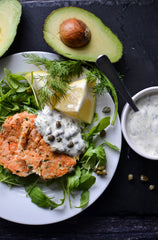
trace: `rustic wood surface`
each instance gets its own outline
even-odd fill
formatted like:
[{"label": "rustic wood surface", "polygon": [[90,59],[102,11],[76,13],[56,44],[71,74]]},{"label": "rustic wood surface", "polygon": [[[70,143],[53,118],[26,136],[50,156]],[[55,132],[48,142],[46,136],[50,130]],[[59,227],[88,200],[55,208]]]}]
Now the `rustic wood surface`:
[{"label": "rustic wood surface", "polygon": [[97,217],[86,216],[83,214],[79,215],[70,220],[65,221],[64,223],[60,223],[52,225],[38,226],[34,226],[20,225],[2,220],[0,222],[0,239],[3,240],[13,240],[11,239],[19,240],[28,239],[35,240],[39,239],[40,240],[46,239],[45,240],[89,240],[126,240],[154,240],[158,239],[158,218],[153,216],[147,217],[129,216],[123,217],[111,216]]},{"label": "rustic wood surface", "polygon": [[[135,196],[130,196],[130,190],[133,191],[134,185],[128,185],[126,197],[126,205],[128,205],[128,198],[132,198],[134,201],[139,201],[138,208],[133,214],[134,215],[129,215],[128,212],[121,212],[117,215],[111,210],[106,209],[106,215],[99,206],[104,203],[106,196],[102,196],[95,204],[85,211],[79,215],[72,218],[64,222],[53,224],[41,226],[34,226],[24,225],[13,223],[3,219],[0,219],[0,240],[8,240],[12,239],[19,240],[27,239],[36,240],[36,239],[43,240],[43,239],[58,240],[76,239],[77,240],[91,239],[98,240],[106,239],[113,240],[122,240],[126,239],[131,240],[152,240],[158,239],[158,216],[153,211],[149,212],[147,210],[145,215],[141,211],[141,202],[147,199],[135,199]],[[92,0],[91,3],[96,1],[97,2],[105,3],[109,5],[118,4],[134,4],[139,5],[141,4],[146,5],[151,4],[158,1],[156,0],[97,0]],[[117,195],[119,199],[121,193],[115,191],[115,193],[112,192],[113,182],[112,182],[110,187],[107,191],[107,200],[109,202],[108,195],[114,194],[114,199],[112,204],[115,204]],[[39,0],[21,0],[22,3],[46,2]],[[142,191],[142,185],[136,181],[139,186],[138,190]],[[158,203],[157,198],[156,192],[154,197],[156,205]],[[127,174],[121,178],[127,181]],[[147,191],[144,187],[143,194],[145,198],[145,191]],[[79,0],[81,1],[87,2],[88,5],[89,0]],[[116,182],[117,172],[113,180]],[[71,0],[69,1],[74,3],[79,1]],[[150,207],[150,201],[145,203]],[[156,166],[154,162],[152,168],[154,169]],[[156,181],[156,174],[153,179]],[[60,2],[64,2],[64,0],[60,0]],[[133,153],[133,160],[135,155]],[[50,0],[51,3],[54,0]],[[122,167],[120,164],[120,168]],[[152,200],[152,194],[151,197]]]}]

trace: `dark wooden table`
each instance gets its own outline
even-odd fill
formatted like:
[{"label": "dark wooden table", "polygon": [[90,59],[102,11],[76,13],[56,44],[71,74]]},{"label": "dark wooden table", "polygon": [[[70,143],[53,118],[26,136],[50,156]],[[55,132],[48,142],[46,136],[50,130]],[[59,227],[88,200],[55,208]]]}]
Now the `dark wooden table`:
[{"label": "dark wooden table", "polygon": [[[107,239],[111,240],[124,239],[132,240],[143,239],[149,240],[152,239],[158,239],[158,163],[140,157],[130,149],[123,138],[121,154],[119,164],[116,172],[111,182],[106,190],[98,200],[91,206],[80,214],[68,220],[59,223],[41,226],[32,226],[19,224],[0,219],[0,240],[5,240],[14,239],[18,240],[29,239],[33,240],[38,239],[50,239],[54,240],[59,239],[94,239],[98,240]],[[113,31],[117,33],[124,46],[124,56],[115,66],[123,76],[127,86],[132,95],[144,88],[158,84],[158,0],[96,0],[71,0],[67,1],[61,0],[54,1],[26,0],[21,0],[23,7],[23,13],[19,30],[16,38],[7,55],[26,50],[35,50],[52,51],[44,42],[41,34],[43,19],[53,10],[59,7],[72,5],[84,8],[93,12],[103,20]],[[141,173],[146,175],[150,178],[148,183],[141,183],[140,178]],[[119,95],[119,114],[120,116],[124,103]],[[134,180],[131,182],[128,181],[128,173],[134,173]],[[156,188],[153,192],[148,189],[149,184],[154,184]],[[35,35],[37,41],[35,45],[34,40],[28,37],[28,31],[31,36]],[[25,39],[25,46],[23,43]]]}]

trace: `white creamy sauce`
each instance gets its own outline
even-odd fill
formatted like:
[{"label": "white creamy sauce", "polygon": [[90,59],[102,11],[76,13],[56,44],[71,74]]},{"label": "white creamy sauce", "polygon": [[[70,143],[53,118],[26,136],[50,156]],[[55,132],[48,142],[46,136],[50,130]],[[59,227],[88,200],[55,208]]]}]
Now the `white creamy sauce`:
[{"label": "white creamy sauce", "polygon": [[38,112],[38,116],[35,120],[35,124],[39,132],[43,137],[46,143],[47,142],[51,147],[52,151],[56,152],[65,153],[71,156],[79,156],[85,149],[87,145],[86,144],[81,135],[81,129],[79,124],[78,121],[71,118],[55,110],[51,110],[48,106],[45,106],[43,110]]},{"label": "white creamy sauce", "polygon": [[158,156],[158,95],[154,94],[156,95],[149,95],[137,101],[137,105],[139,110],[138,112],[134,112],[133,110],[130,111],[127,118],[127,132],[129,137],[134,145],[143,153],[145,153],[151,156]]}]

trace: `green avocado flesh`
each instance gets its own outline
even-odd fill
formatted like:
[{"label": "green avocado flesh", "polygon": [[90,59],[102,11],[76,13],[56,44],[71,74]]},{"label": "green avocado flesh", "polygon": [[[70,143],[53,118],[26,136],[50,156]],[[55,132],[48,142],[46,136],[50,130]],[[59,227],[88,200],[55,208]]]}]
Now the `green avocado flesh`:
[{"label": "green avocado flesh", "polygon": [[[43,33],[44,38],[47,44],[52,48],[59,54],[71,59],[88,61],[95,62],[99,55],[107,55],[112,62],[117,62],[122,56],[123,52],[123,48],[122,44],[116,35],[106,26],[104,24],[99,18],[92,13],[83,9],[76,7],[64,7],[56,10],[51,13],[46,19],[44,24]],[[84,22],[91,31],[91,39],[89,43],[85,46],[80,48],[72,48],[67,46],[61,41],[59,32],[60,24],[70,18],[75,18]]]},{"label": "green avocado flesh", "polygon": [[6,52],[14,40],[15,37],[17,32],[17,27],[20,21],[20,19],[22,11],[22,7],[19,1],[15,0],[0,0],[0,57]]}]

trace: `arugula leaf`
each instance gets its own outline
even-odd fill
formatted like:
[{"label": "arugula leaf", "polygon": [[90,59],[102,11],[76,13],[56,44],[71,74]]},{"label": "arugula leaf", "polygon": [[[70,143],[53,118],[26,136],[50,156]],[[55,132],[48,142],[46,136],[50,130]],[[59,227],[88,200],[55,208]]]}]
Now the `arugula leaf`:
[{"label": "arugula leaf", "polygon": [[34,175],[30,175],[27,177],[21,177],[14,174],[9,170],[4,168],[4,167],[0,165],[0,182],[2,182],[8,184],[10,187],[20,185],[24,185],[26,186],[35,181],[40,178],[38,177],[40,176]]},{"label": "arugula leaf", "polygon": [[106,164],[107,159],[106,158],[106,154],[104,149],[102,145],[100,145],[96,147],[92,146],[89,147],[83,156],[80,161],[82,162],[82,167],[88,170],[92,170],[95,166],[102,165]]},{"label": "arugula leaf", "polygon": [[88,204],[89,200],[89,192],[90,191],[86,190],[82,192],[80,200],[80,206],[76,207],[78,206],[74,206],[77,208],[83,208]]},{"label": "arugula leaf", "polygon": [[78,190],[76,191],[83,190],[83,193],[81,195],[80,206],[78,208],[80,207],[81,208],[85,206],[88,203],[89,199],[89,194],[87,190],[94,184],[96,179],[91,173],[84,170],[85,171],[81,171],[80,167],[78,165],[75,172],[73,175],[68,176],[67,181],[67,190],[70,206],[71,208],[71,198],[72,192]]},{"label": "arugula leaf", "polygon": [[12,172],[7,169],[4,169],[4,167],[0,165],[0,182],[3,182],[9,185],[10,187],[15,186],[25,186],[25,189],[32,201],[34,203],[40,207],[46,208],[50,208],[52,210],[57,207],[63,204],[65,200],[65,193],[63,199],[61,199],[61,203],[58,204],[51,200],[51,198],[50,198],[40,190],[40,188],[36,186],[37,180],[39,180],[39,176],[35,175],[31,175],[27,177],[20,177],[16,175],[11,173]]},{"label": "arugula leaf", "polygon": [[27,80],[26,79],[24,76],[20,75],[12,74],[11,71],[5,68],[4,67],[4,72],[6,76],[6,79],[11,89],[17,90],[15,91],[18,92],[22,92],[26,91],[29,87],[30,86],[24,86],[26,85],[22,82],[19,81],[23,80]]},{"label": "arugula leaf", "polygon": [[117,151],[121,150],[115,145],[111,143],[106,141],[105,144],[106,145],[112,149],[116,151]]},{"label": "arugula leaf", "polygon": [[12,174],[9,170],[5,169],[4,168],[4,167],[0,165],[0,182],[3,182],[9,185],[10,187],[14,185],[21,185],[21,179],[17,176]]},{"label": "arugula leaf", "polygon": [[79,166],[77,166],[74,174],[73,175],[69,175],[67,181],[67,188],[69,193],[70,193],[74,190],[77,189],[77,188],[79,184],[79,180],[81,175],[81,171]]},{"label": "arugula leaf", "polygon": [[[52,210],[63,204],[65,200],[65,195],[63,199],[59,199],[62,201],[59,204],[51,200],[51,198],[50,198],[45,194],[43,192],[39,187],[35,186],[32,189],[32,186],[30,186],[25,188],[28,193],[28,194],[30,197],[32,202],[38,206],[44,208],[50,208]],[[31,192],[30,190],[31,187]]]},{"label": "arugula leaf", "polygon": [[1,80],[0,91],[0,124],[2,124],[6,118],[7,117],[13,115],[18,112],[22,112],[26,110],[27,111],[32,113],[37,114],[37,111],[38,107],[36,103],[36,100],[33,94],[34,93],[30,91],[30,85],[25,81],[25,77],[21,75],[12,74],[11,71],[5,68],[4,71],[6,76]]},{"label": "arugula leaf", "polygon": [[110,117],[108,116],[109,117],[105,117],[100,120],[98,124],[91,129],[88,134],[85,134],[87,142],[89,140],[95,135],[103,130],[108,126],[110,125]]},{"label": "arugula leaf", "polygon": [[87,190],[94,184],[96,180],[95,175],[94,177],[91,173],[85,172],[85,173],[81,175],[80,182],[78,188],[78,190]]}]

